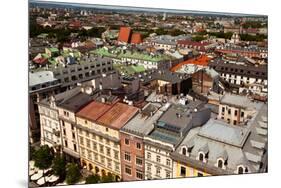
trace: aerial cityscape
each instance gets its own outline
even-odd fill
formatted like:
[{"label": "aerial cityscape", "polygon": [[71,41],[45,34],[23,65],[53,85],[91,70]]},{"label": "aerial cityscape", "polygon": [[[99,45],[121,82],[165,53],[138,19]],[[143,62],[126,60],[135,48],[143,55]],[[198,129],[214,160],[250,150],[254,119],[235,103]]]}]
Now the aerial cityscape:
[{"label": "aerial cityscape", "polygon": [[163,179],[255,173],[266,173],[268,169],[268,68],[268,16],[256,15],[178,10],[96,5],[72,3],[29,1],[29,59],[28,63],[29,89],[29,187],[88,184]]}]

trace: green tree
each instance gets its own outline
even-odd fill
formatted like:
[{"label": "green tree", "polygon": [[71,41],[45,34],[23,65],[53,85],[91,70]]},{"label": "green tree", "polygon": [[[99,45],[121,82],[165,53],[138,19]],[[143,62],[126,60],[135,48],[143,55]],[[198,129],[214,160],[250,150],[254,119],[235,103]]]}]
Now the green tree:
[{"label": "green tree", "polygon": [[34,165],[40,169],[42,169],[44,175],[44,170],[50,168],[54,156],[53,151],[49,147],[48,145],[44,145],[39,148],[39,149],[34,152],[33,158],[35,162],[35,164]]},{"label": "green tree", "polygon": [[56,155],[54,159],[53,158],[52,168],[54,172],[54,174],[61,177],[65,177],[66,171],[66,163],[64,157],[60,155]]},{"label": "green tree", "polygon": [[99,183],[101,178],[100,177],[98,174],[94,174],[96,175],[91,175],[86,178],[86,184],[92,184]]},{"label": "green tree", "polygon": [[79,168],[77,164],[73,163],[69,163],[68,165],[67,163],[66,174],[66,180],[67,184],[73,184],[78,182],[81,176]]},{"label": "green tree", "polygon": [[103,183],[114,182],[115,180],[114,181],[114,176],[110,173],[107,175],[103,175],[101,178],[101,182]]}]

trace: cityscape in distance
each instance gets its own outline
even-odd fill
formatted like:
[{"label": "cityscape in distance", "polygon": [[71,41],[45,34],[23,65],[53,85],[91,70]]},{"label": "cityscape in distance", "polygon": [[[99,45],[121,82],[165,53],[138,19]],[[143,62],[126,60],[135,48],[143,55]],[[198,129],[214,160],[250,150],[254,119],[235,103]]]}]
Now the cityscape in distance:
[{"label": "cityscape in distance", "polygon": [[259,15],[183,10],[163,9],[41,1],[31,0],[29,4],[28,74],[29,102],[28,124],[29,162],[29,187],[90,184],[113,182],[142,181],[146,180],[263,173],[268,173],[268,16]]}]

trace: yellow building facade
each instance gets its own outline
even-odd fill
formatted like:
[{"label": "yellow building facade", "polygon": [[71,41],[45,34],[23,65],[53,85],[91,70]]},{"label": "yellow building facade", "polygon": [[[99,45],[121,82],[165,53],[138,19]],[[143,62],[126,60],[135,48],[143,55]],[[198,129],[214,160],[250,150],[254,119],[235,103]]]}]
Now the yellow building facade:
[{"label": "yellow building facade", "polygon": [[206,176],[210,176],[212,175],[204,171],[188,166],[187,165],[182,163],[178,161],[174,161],[173,164],[173,178],[190,177],[199,177]]}]

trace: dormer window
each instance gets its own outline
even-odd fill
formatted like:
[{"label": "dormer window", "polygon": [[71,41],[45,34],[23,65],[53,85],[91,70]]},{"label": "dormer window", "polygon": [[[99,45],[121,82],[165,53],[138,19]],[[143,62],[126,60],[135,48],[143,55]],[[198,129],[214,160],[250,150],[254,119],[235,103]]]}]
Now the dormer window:
[{"label": "dormer window", "polygon": [[185,155],[186,157],[187,151],[186,147],[182,147],[182,155]]},{"label": "dormer window", "polygon": [[222,164],[224,163],[222,159],[219,159],[217,163],[217,165],[219,168],[223,168],[224,165]]},{"label": "dormer window", "polygon": [[243,174],[248,172],[248,168],[241,165],[237,167],[237,173],[239,174]]},{"label": "dormer window", "polygon": [[203,162],[205,157],[205,154],[200,152],[199,155],[199,160]]},{"label": "dormer window", "polygon": [[200,148],[198,153],[197,160],[199,160],[205,163],[207,162],[207,161],[209,150],[208,144],[203,145],[201,148]]}]

